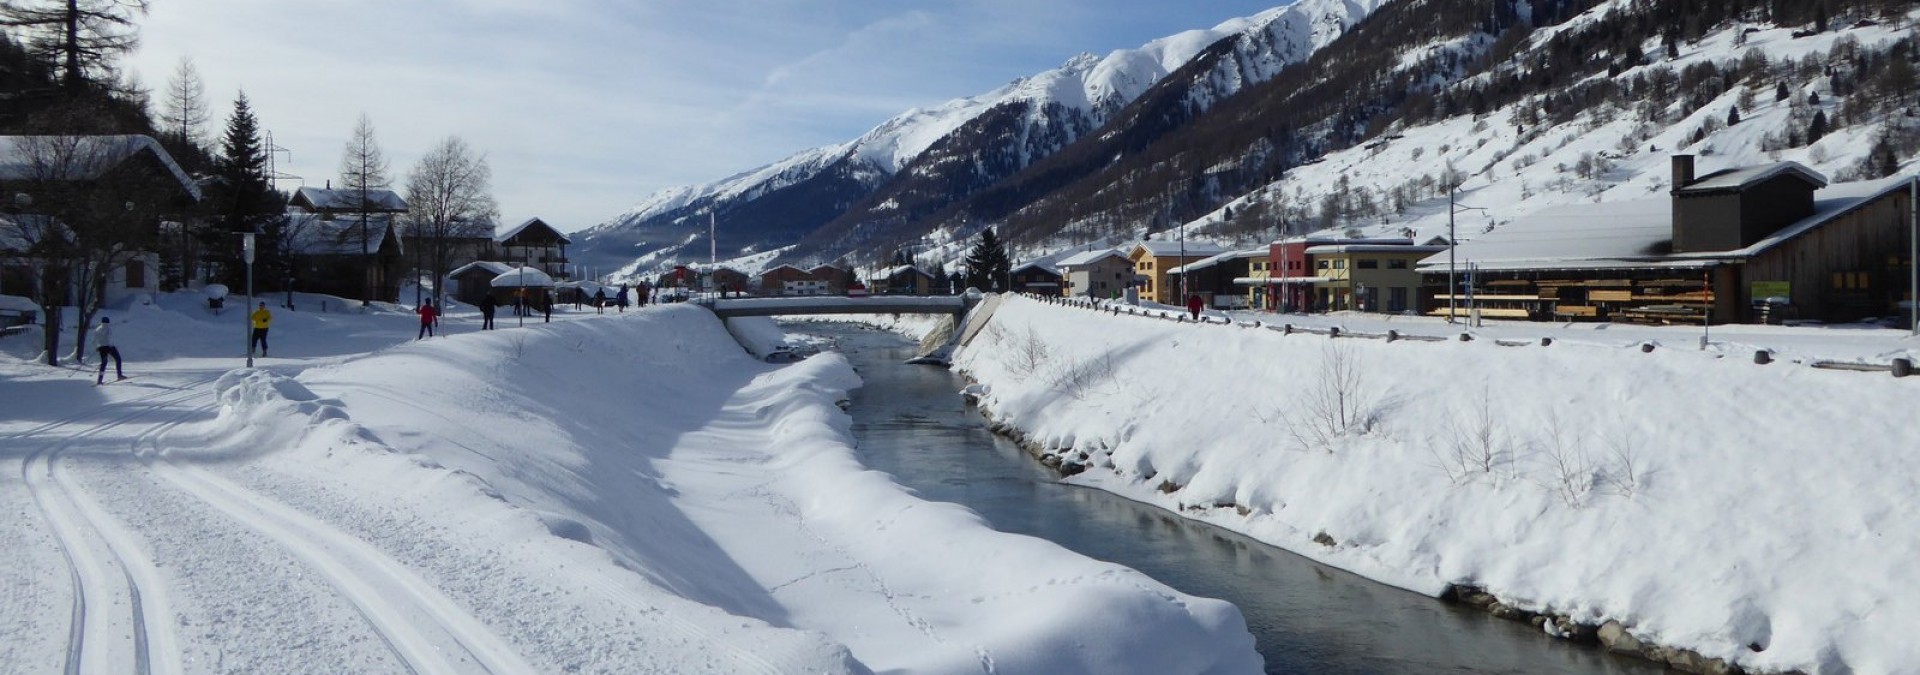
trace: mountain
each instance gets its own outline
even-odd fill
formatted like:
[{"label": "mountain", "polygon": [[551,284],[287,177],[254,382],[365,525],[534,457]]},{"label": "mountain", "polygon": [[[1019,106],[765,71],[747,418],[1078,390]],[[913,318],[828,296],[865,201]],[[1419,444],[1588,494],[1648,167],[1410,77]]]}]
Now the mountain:
[{"label": "mountain", "polygon": [[901,114],[850,143],[809,150],[782,161],[706,185],[669,189],[652,195],[626,213],[575,235],[573,258],[586,266],[630,272],[651,269],[674,258],[703,258],[708,217],[717,220],[721,248],[733,255],[802,243],[787,255],[794,259],[828,260],[848,253],[877,255],[866,249],[914,238],[901,227],[1020,171],[1107,124],[1112,117],[1162,79],[1205,52],[1225,64],[1207,86],[1194,88],[1192,104],[1201,110],[1325,46],[1385,0],[1303,0],[1297,4],[1156,40],[1136,49],[1115,51],[1102,58],[1084,53],[1053,70],[1018,80],[988,93]]},{"label": "mountain", "polygon": [[[1284,233],[1314,232],[1468,237],[1554,204],[1644,199],[1662,192],[1671,154],[1696,154],[1703,170],[1794,160],[1842,182],[1911,172],[1920,141],[1920,19],[1911,0],[1699,0],[1394,0],[1380,3],[1306,2],[1260,15],[1187,37],[1185,59],[1157,58],[1170,72],[1128,68],[1136,52],[1119,52],[1099,61],[1149,84],[1130,96],[1074,98],[1095,80],[1086,58],[989,94],[898,118],[857,142],[821,153],[835,165],[865,167],[833,174],[870,181],[824,198],[818,187],[792,182],[780,188],[821,220],[786,230],[794,246],[770,260],[889,260],[903,250],[930,264],[956,261],[982,227],[995,227],[1021,260],[1185,230],[1189,238],[1252,246]],[[683,224],[657,241],[695,241]],[[732,208],[767,198],[718,202]]]}]

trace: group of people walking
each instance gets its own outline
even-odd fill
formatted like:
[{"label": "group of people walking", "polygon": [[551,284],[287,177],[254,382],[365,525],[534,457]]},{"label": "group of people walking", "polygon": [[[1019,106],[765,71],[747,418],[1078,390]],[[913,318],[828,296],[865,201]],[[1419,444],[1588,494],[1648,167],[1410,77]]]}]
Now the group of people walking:
[{"label": "group of people walking", "polygon": [[[91,341],[100,359],[96,384],[104,384],[108,361],[112,360],[117,380],[126,379],[122,357],[115,340],[111,318],[103,316],[91,335]],[[274,316],[263,300],[247,317],[250,326],[248,350],[249,359],[257,349],[261,358],[268,355],[268,334]],[[435,336],[442,312],[429,297],[415,311],[419,318],[419,329],[416,340]],[[499,303],[491,294],[483,296],[476,304],[482,316],[481,330],[495,330],[495,314]],[[602,308],[611,303],[623,312],[627,305],[627,289],[623,286],[615,300],[609,303],[604,289],[596,292],[595,305]],[[525,312],[530,308],[521,297],[515,297],[515,313]],[[546,320],[551,321],[551,302],[544,307]]]}]

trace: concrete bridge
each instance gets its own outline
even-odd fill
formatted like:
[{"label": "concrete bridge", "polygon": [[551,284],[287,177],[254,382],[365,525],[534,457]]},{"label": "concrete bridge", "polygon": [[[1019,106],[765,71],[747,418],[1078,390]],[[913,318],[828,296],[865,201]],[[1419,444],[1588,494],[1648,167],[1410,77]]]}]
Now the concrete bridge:
[{"label": "concrete bridge", "polygon": [[720,318],[763,316],[844,314],[947,314],[960,317],[981,300],[979,295],[939,296],[880,295],[861,297],[829,296],[805,296],[720,299],[702,298],[693,301],[711,308]]}]

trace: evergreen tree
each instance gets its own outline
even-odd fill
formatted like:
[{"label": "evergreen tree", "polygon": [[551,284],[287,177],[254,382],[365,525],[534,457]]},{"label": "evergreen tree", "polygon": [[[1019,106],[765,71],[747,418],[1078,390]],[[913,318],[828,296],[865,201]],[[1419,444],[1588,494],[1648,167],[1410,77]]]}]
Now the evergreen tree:
[{"label": "evergreen tree", "polygon": [[1777,84],[1775,94],[1775,98],[1776,102],[1786,100],[1791,96],[1787,85],[1783,82]]},{"label": "evergreen tree", "polygon": [[968,286],[983,290],[1004,291],[1011,265],[1005,246],[997,237],[992,228],[988,228],[982,231],[980,241],[970,251],[965,260],[967,269],[966,282]]},{"label": "evergreen tree", "polygon": [[1828,121],[1822,109],[1815,112],[1809,125],[1807,136],[1807,141],[1809,145],[1821,139],[1828,132]]},{"label": "evergreen tree", "polygon": [[[285,200],[271,185],[266,166],[267,156],[258,121],[245,94],[241,92],[237,96],[220,142],[219,152],[214,162],[214,179],[207,189],[209,206],[219,227],[205,233],[205,251],[235,251],[234,234],[254,233],[256,237],[256,270],[285,271],[286,259],[283,243],[279,241]],[[230,257],[226,280],[238,281],[245,268]],[[258,275],[258,287],[269,287],[268,279],[282,275]]]},{"label": "evergreen tree", "polygon": [[1731,108],[1727,119],[1727,124],[1729,127],[1734,126],[1740,123],[1741,119],[1738,106],[1736,106]]}]

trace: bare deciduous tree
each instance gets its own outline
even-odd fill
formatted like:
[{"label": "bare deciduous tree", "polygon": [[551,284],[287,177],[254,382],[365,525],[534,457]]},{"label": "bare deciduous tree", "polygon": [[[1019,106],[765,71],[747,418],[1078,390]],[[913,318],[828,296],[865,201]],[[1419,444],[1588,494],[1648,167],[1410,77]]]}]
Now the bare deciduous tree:
[{"label": "bare deciduous tree", "polygon": [[207,122],[209,115],[204,96],[204,84],[191,58],[182,57],[165,91],[166,112],[163,121],[164,131],[183,143],[197,145],[201,143],[201,127]]},{"label": "bare deciduous tree", "polygon": [[90,75],[103,82],[110,81],[110,62],[115,57],[132,51],[139,44],[133,18],[148,10],[147,0],[2,0],[0,4],[0,26],[22,28],[27,34],[29,47],[60,66],[62,85],[77,89],[87,82]]},{"label": "bare deciduous tree", "polygon": [[124,269],[135,253],[148,247],[157,235],[159,216],[170,209],[181,186],[167,184],[162,174],[140,170],[140,154],[162,152],[151,139],[135,136],[50,135],[15,137],[7,151],[22,170],[7,186],[15,215],[7,219],[4,235],[19,242],[37,270],[35,299],[42,306],[46,364],[60,365],[58,347],[65,306],[70,303],[77,309],[74,359],[84,360],[86,333],[99,309],[104,291],[114,274]]},{"label": "bare deciduous tree", "polygon": [[409,232],[419,267],[431,273],[436,300],[442,300],[443,280],[451,270],[463,242],[492,236],[499,210],[491,193],[491,171],[486,155],[476,152],[461,138],[453,136],[443,140],[418,161],[408,176]]},{"label": "bare deciduous tree", "polygon": [[[362,251],[370,266],[374,263],[372,235],[369,231],[369,214],[377,209],[371,193],[390,188],[387,161],[375,138],[375,131],[369,116],[363,113],[358,119],[352,137],[345,146],[339,169],[341,188],[353,194],[356,199],[354,210],[358,217],[359,225],[358,230]],[[367,287],[363,292],[363,301],[370,302],[373,290]],[[367,272],[371,283],[371,268]]]}]

